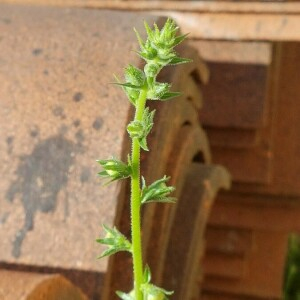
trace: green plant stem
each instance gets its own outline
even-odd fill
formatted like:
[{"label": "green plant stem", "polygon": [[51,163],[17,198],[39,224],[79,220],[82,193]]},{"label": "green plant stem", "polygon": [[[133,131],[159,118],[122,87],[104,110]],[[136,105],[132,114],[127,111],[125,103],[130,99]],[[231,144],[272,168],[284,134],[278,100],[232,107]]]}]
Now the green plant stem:
[{"label": "green plant stem", "polygon": [[[133,266],[134,276],[134,280],[135,300],[143,300],[143,297],[141,289],[141,285],[143,282],[143,265],[142,258],[141,235],[141,226],[140,209],[141,205],[140,192],[140,146],[137,138],[133,138],[132,145],[132,154],[131,158],[132,162],[131,190],[131,223],[132,245]],[[142,119],[145,108],[147,92],[147,87],[141,90],[139,98],[136,104],[135,120],[142,121]]]}]

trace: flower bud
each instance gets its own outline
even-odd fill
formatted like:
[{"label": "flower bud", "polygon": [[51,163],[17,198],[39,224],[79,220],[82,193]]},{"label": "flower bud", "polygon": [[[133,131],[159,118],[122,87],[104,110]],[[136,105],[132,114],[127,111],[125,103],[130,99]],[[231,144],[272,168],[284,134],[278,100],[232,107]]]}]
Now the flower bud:
[{"label": "flower bud", "polygon": [[151,100],[160,100],[164,95],[165,94],[169,92],[170,88],[170,84],[166,83],[162,83],[156,82],[152,89],[148,91],[147,98]]},{"label": "flower bud", "polygon": [[133,121],[129,123],[127,127],[127,130],[131,138],[143,138],[145,134],[145,129],[143,123],[144,122],[138,121]]},{"label": "flower bud", "polygon": [[101,258],[105,256],[109,256],[118,252],[123,251],[127,251],[131,252],[131,244],[128,240],[116,227],[112,228],[109,227],[103,224],[103,227],[106,233],[105,237],[103,238],[96,239],[97,242],[101,244],[106,245],[108,248],[97,258]]},{"label": "flower bud", "polygon": [[146,49],[146,54],[149,60],[152,60],[156,58],[157,56],[157,50],[155,48],[151,47],[150,47]]},{"label": "flower bud", "polygon": [[119,160],[112,158],[113,159],[103,160],[98,160],[97,162],[102,166],[103,170],[104,171],[99,172],[98,175],[105,178],[111,178],[111,182],[112,181],[129,177],[131,174],[131,167],[123,162]]},{"label": "flower bud", "polygon": [[131,65],[129,65],[125,70],[125,77],[126,81],[136,86],[143,86],[145,81],[145,75],[143,71]]},{"label": "flower bud", "polygon": [[118,175],[119,173],[119,171],[112,169],[108,169],[111,167],[115,167],[116,165],[116,163],[114,162],[108,162],[106,165],[106,170],[107,174],[111,177],[114,177]]},{"label": "flower bud", "polygon": [[133,105],[135,105],[137,100],[138,100],[140,93],[140,91],[136,89],[128,88],[124,88],[124,89],[129,100]]},{"label": "flower bud", "polygon": [[150,77],[152,78],[156,77],[160,70],[160,68],[158,64],[153,63],[149,63],[145,65],[144,69],[146,76],[146,77]]}]

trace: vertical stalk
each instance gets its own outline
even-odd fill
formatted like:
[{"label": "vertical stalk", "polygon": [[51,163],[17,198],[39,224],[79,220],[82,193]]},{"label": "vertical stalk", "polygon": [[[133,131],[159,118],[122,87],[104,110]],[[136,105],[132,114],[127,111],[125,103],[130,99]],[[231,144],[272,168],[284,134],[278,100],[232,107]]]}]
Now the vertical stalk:
[{"label": "vertical stalk", "polygon": [[[141,195],[140,186],[140,146],[137,138],[133,138],[132,143],[131,163],[132,163],[131,190],[131,224],[132,246],[133,265],[135,298],[137,300],[143,300],[143,296],[141,290],[141,285],[143,282],[143,265],[142,258],[141,235],[141,225],[140,210],[141,204],[140,193]],[[142,121],[142,119],[145,108],[147,92],[147,88],[143,88],[140,93],[139,99],[136,104],[135,120]]]}]

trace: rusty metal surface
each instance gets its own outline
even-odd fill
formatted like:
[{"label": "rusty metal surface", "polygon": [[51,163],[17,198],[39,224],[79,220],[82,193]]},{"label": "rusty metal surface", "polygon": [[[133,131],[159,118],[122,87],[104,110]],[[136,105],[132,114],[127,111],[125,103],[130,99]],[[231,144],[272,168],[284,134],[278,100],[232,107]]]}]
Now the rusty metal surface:
[{"label": "rusty metal surface", "polygon": [[178,201],[175,213],[174,213],[171,231],[168,241],[164,264],[162,281],[165,287],[175,291],[173,299],[192,299],[194,287],[198,285],[198,280],[199,264],[201,257],[201,252],[204,242],[204,233],[206,225],[214,199],[219,189],[228,189],[230,186],[230,175],[223,167],[212,165],[206,165],[198,163],[192,163],[189,167],[182,192],[182,196]]},{"label": "rusty metal surface", "polygon": [[59,275],[50,275],[34,273],[8,271],[0,270],[0,299],[7,300],[41,300],[45,299],[50,300],[87,300],[87,297],[82,294],[82,292],[63,277]]},{"label": "rusty metal surface", "polygon": [[[174,196],[179,199],[185,196],[185,192],[184,188],[186,177],[190,172],[191,164],[196,156],[200,153],[204,158],[204,163],[208,163],[208,155],[209,153],[207,148],[208,144],[204,131],[200,127],[192,126],[182,126],[182,128],[178,129],[175,141],[174,140],[165,171],[165,173],[171,176],[170,184],[176,185],[176,189]],[[155,205],[155,211],[151,219],[146,215],[147,222],[144,227],[146,231],[150,232],[146,245],[146,256],[149,264],[155,266],[154,276],[159,283],[162,279],[164,269],[171,263],[168,260],[169,256],[167,252],[170,245],[175,243],[169,241],[177,230],[171,229],[179,222],[175,219],[178,209],[180,210],[180,200],[178,200],[176,205],[165,205],[163,206]],[[199,189],[197,194],[195,191],[195,198],[199,194]],[[181,260],[178,256],[178,261],[182,261]],[[198,175],[202,174],[200,171]]]},{"label": "rusty metal surface", "polygon": [[234,228],[235,227],[226,226],[223,228],[220,226],[209,226],[206,231],[205,235],[206,243],[206,251],[212,253],[219,253],[229,255],[238,256],[242,256],[246,255],[248,251],[252,249],[254,237],[253,238],[252,230],[248,229]]},{"label": "rusty metal surface", "polygon": [[[234,295],[246,295],[252,297],[271,299],[280,299],[282,291],[282,280],[284,271],[284,267],[287,249],[288,232],[266,231],[254,231],[254,248],[245,258],[246,271],[242,277],[237,279],[225,278],[220,275],[216,276],[204,277],[203,289],[205,292],[212,291],[224,293],[230,293]],[[230,262],[228,261],[223,263],[225,264]]]},{"label": "rusty metal surface", "polygon": [[[244,41],[283,41],[287,42],[300,40],[300,17],[298,13],[293,15],[260,13],[261,14],[249,13],[242,14],[238,13],[199,13],[191,12],[165,11],[164,14],[172,17],[181,27],[186,32],[191,32],[190,37],[196,39],[221,40]],[[155,11],[156,14],[161,14],[161,11]]]},{"label": "rusty metal surface", "polygon": [[[248,149],[255,150],[254,147],[261,147],[262,139],[261,133],[258,129],[266,126],[269,122],[270,116],[269,103],[270,97],[266,97],[269,75],[271,72],[270,67],[272,50],[272,46],[267,43],[244,42],[204,41],[198,40],[191,43],[199,52],[206,62],[212,66],[211,73],[211,79],[208,85],[202,87],[206,101],[200,113],[200,117],[203,122],[211,144],[212,148],[217,147],[233,149]],[[252,69],[253,76],[250,75]],[[264,143],[268,142],[268,137]],[[257,79],[261,77],[262,81]]]},{"label": "rusty metal surface", "polygon": [[[251,296],[247,295],[243,295],[241,294],[235,295],[229,292],[229,293],[222,291],[208,291],[203,293],[199,296],[199,294],[198,293],[198,297],[201,297],[201,300],[260,300],[263,298],[259,297]],[[271,298],[274,300],[279,300],[282,298],[278,297],[276,298]]]},{"label": "rusty metal surface", "polygon": [[247,149],[256,147],[260,141],[259,131],[255,130],[251,130],[231,129],[226,128],[224,129],[211,127],[213,128],[206,127],[205,129],[209,139],[211,147],[219,147],[237,149]]},{"label": "rusty metal surface", "polygon": [[282,14],[300,14],[300,5],[296,2],[291,3],[261,2],[254,2],[250,1],[244,2],[202,1],[170,1],[166,0],[162,1],[142,1],[144,0],[135,1],[113,0],[115,1],[103,0],[95,1],[91,0],[15,0],[0,0],[5,3],[34,4],[40,5],[45,4],[45,5],[64,6],[71,6],[95,8],[118,9],[144,11],[156,9],[165,10],[176,10],[196,12],[208,12],[215,13],[219,12],[236,13],[259,13]]},{"label": "rusty metal surface", "polygon": [[257,230],[292,231],[300,231],[299,204],[298,199],[289,199],[288,197],[272,196],[265,196],[252,194],[248,195],[242,195],[230,193],[219,195],[216,204],[213,209],[208,223],[213,226],[219,226],[234,227],[242,229],[251,228]]},{"label": "rusty metal surface", "polygon": [[0,131],[2,138],[0,146],[1,163],[0,170],[2,177],[0,185],[0,234],[2,241],[0,245],[0,259],[5,262],[100,271],[106,271],[107,259],[96,261],[96,257],[103,249],[95,243],[95,239],[101,232],[101,223],[113,224],[120,186],[116,184],[103,188],[96,174],[100,169],[94,161],[99,158],[107,158],[112,155],[119,157],[123,155],[124,134],[128,117],[129,105],[122,91],[109,84],[113,79],[112,73],[121,74],[126,62],[138,62],[137,58],[131,50],[138,46],[132,27],[142,28],[143,18],[152,21],[154,17],[142,15],[104,11],[1,5],[0,10],[0,51],[1,55],[0,64],[0,118],[1,122]]},{"label": "rusty metal surface", "polygon": [[[255,129],[262,126],[265,110],[265,95],[267,80],[268,65],[234,63],[230,62],[215,62],[209,61],[208,65],[211,75],[210,80],[208,85],[203,87],[203,93],[205,101],[203,108],[200,112],[200,119],[203,125],[212,127],[242,129]],[[216,119],[216,111],[218,116]]]},{"label": "rusty metal surface", "polygon": [[[299,45],[295,43],[275,45],[268,78],[268,85],[266,91],[266,111],[265,126],[257,130],[257,144],[246,152],[234,149],[232,143],[218,147],[212,146],[213,158],[227,166],[231,169],[234,179],[233,189],[236,193],[223,194],[219,196],[212,211],[208,226],[221,229],[229,235],[233,230],[237,237],[239,233],[247,232],[248,238],[243,240],[239,238],[239,249],[224,250],[219,247],[228,247],[228,240],[216,245],[216,240],[207,238],[207,255],[204,259],[207,269],[204,273],[204,279],[202,283],[204,299],[221,299],[221,295],[230,295],[229,299],[242,299],[246,295],[249,299],[264,298],[280,299],[288,233],[294,230],[299,230],[299,189],[297,177],[299,172],[298,158],[297,152],[299,137],[299,120],[298,97],[299,91],[296,76],[299,65]],[[264,165],[263,160],[254,159],[259,152],[269,159],[270,165]],[[261,184],[249,183],[250,175],[253,181]],[[266,174],[269,181],[261,181]],[[216,137],[220,140],[220,129]],[[243,179],[244,183],[238,183],[239,179]],[[240,257],[238,261],[232,258]],[[215,237],[219,243],[219,238]]]},{"label": "rusty metal surface", "polygon": [[272,43],[260,42],[228,41],[190,40],[192,46],[196,48],[199,52],[202,58],[206,61],[229,63],[238,64],[245,64],[266,65],[271,63],[272,57]]},{"label": "rusty metal surface", "polygon": [[247,262],[245,257],[232,255],[232,256],[227,255],[223,255],[219,253],[206,253],[205,258],[202,263],[205,274],[205,276],[210,277],[222,277],[223,280],[242,280],[247,272]]},{"label": "rusty metal surface", "polygon": [[62,1],[58,0],[1,0],[2,3],[10,3],[44,5],[67,7],[101,8],[121,10],[139,10],[150,11],[155,14],[172,16],[182,28],[184,32],[191,32],[191,38],[226,40],[243,40],[247,41],[251,40],[272,41],[300,41],[300,11],[298,3],[225,3],[213,1],[211,2],[201,2],[197,3],[193,2],[181,3],[177,1],[113,1],[69,0]]},{"label": "rusty metal surface", "polygon": [[248,150],[249,149],[234,149],[218,147],[213,147],[212,152],[215,163],[222,164],[228,168],[232,174],[234,181],[238,183],[240,182],[250,184],[269,184],[272,179],[272,168],[273,158],[272,153],[269,148],[264,149],[256,148]]},{"label": "rusty metal surface", "polygon": [[[275,54],[270,64],[268,64],[268,54],[270,50],[266,51],[259,48],[255,57],[249,54],[252,46],[236,43],[235,47],[229,42],[224,43],[224,54],[215,51],[220,48],[223,42],[213,42],[211,46],[207,41],[204,48],[213,49],[209,59],[214,59],[214,68],[211,72],[212,82],[207,87],[203,86],[204,98],[208,99],[204,104],[203,109],[200,113],[200,118],[206,125],[207,132],[211,142],[213,159],[217,163],[227,166],[232,174],[234,182],[269,184],[272,180],[274,145],[274,131],[276,111],[276,92],[277,84],[276,78],[278,70],[277,64],[278,60]],[[224,62],[224,58],[230,59],[229,50],[234,47],[246,50],[238,63]],[[253,58],[260,62],[265,60],[264,64],[254,64]],[[254,71],[253,76],[249,76],[248,70]],[[255,74],[258,70],[261,76],[261,80]],[[201,53],[201,42],[197,47]],[[273,50],[272,54],[279,52]]]},{"label": "rusty metal surface", "polygon": [[[245,195],[228,192],[219,195],[212,210],[208,224],[207,239],[207,255],[204,259],[208,268],[204,277],[203,290],[208,293],[212,292],[227,293],[235,295],[246,295],[250,297],[281,299],[281,288],[287,249],[288,236],[291,231],[299,231],[300,226],[299,217],[299,200],[277,196]],[[235,257],[241,259],[247,272],[242,273],[236,262],[231,259]],[[226,264],[231,272],[222,269]],[[211,254],[217,256],[212,261]]]},{"label": "rusty metal surface", "polygon": [[273,79],[276,83],[277,106],[273,114],[274,120],[272,136],[274,141],[273,160],[273,181],[268,185],[256,186],[240,184],[234,185],[234,189],[241,192],[278,195],[294,196],[299,197],[300,193],[300,187],[298,178],[300,170],[299,154],[300,140],[300,126],[299,122],[300,108],[300,97],[298,80],[297,76],[299,68],[300,56],[300,47],[298,43],[288,43],[280,45],[280,54],[278,58],[278,64],[277,68],[278,78]]}]

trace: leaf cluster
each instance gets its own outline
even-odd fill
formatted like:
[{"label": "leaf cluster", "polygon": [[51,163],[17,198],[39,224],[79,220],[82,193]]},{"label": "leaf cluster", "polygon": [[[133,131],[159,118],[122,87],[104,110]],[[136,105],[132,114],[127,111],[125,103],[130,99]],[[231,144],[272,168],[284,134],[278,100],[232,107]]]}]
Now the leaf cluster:
[{"label": "leaf cluster", "polygon": [[150,28],[146,21],[144,24],[147,34],[147,38],[144,42],[139,33],[135,30],[140,46],[140,51],[137,52],[140,57],[145,60],[146,63],[143,70],[129,64],[125,69],[125,82],[121,83],[117,78],[116,84],[122,86],[130,102],[135,105],[142,90],[147,90],[147,99],[152,100],[160,100],[164,101],[180,95],[180,92],[171,92],[171,84],[157,82],[156,78],[162,68],[168,65],[173,65],[190,62],[190,59],[179,57],[175,52],[174,47],[181,43],[185,39],[187,35],[181,35],[177,36],[178,28],[173,20],[168,19],[162,29],[160,31],[156,24],[154,24],[154,29]]},{"label": "leaf cluster", "polygon": [[148,63],[157,65],[162,68],[167,65],[171,65],[188,62],[191,60],[187,59],[178,57],[175,51],[174,52],[174,47],[178,45],[185,39],[187,35],[183,35],[177,36],[178,28],[173,20],[168,19],[165,24],[160,31],[158,27],[155,23],[152,30],[146,22],[144,23],[147,34],[147,38],[144,42],[139,34],[136,30],[135,30],[139,43],[140,47],[140,51],[137,53]]},{"label": "leaf cluster", "polygon": [[[96,161],[101,165],[103,170],[97,174],[108,180],[107,184],[113,181],[129,177],[137,181],[136,174],[139,179],[139,148],[149,152],[147,141],[147,137],[152,129],[155,111],[150,111],[148,107],[145,108],[146,100],[156,100],[165,101],[180,95],[180,93],[171,91],[171,84],[167,83],[157,82],[157,76],[162,68],[168,65],[173,65],[190,62],[190,59],[179,57],[173,48],[181,43],[186,37],[186,35],[181,35],[177,36],[178,28],[173,20],[168,19],[161,30],[155,25],[152,30],[147,23],[144,23],[147,34],[146,40],[142,39],[139,33],[135,30],[139,44],[140,49],[137,53],[145,62],[143,69],[138,68],[130,64],[124,69],[124,83],[115,76],[116,80],[115,84],[122,88],[131,104],[136,107],[136,112],[134,120],[129,123],[127,127],[127,131],[133,142],[134,147],[139,146],[138,150],[131,153],[138,153],[138,156],[133,154],[128,157],[128,162],[126,163],[114,158]],[[138,200],[131,203],[137,203],[140,209],[141,204],[152,202],[173,202],[177,199],[169,195],[176,189],[172,186],[167,185],[169,177],[165,176],[151,184],[147,185],[145,180],[142,176],[142,184],[137,194]],[[104,238],[97,239],[97,242],[109,247],[101,254],[99,258],[111,255],[120,251],[128,251],[134,254],[132,250],[132,245],[124,235],[114,227],[113,229],[103,225],[106,234]],[[141,285],[136,286],[136,292],[144,295],[142,300],[168,300],[167,296],[171,295],[173,292],[165,290],[151,283],[151,274],[150,269],[147,265],[144,270],[144,275],[143,280]],[[124,300],[135,300],[135,290],[128,293],[118,291],[117,293],[120,298]],[[142,272],[139,272],[139,278],[142,277]]]},{"label": "leaf cluster", "polygon": [[97,160],[97,162],[101,165],[103,169],[102,171],[98,173],[99,176],[103,178],[110,178],[110,180],[106,183],[109,183],[113,181],[126,178],[130,176],[132,172],[131,166],[130,159],[128,159],[128,165],[123,162],[117,159],[113,158],[109,159],[103,160]]},{"label": "leaf cluster", "polygon": [[137,138],[139,143],[140,147],[146,151],[149,151],[146,138],[147,136],[150,132],[153,126],[153,121],[155,110],[154,110],[150,112],[148,106],[144,111],[143,116],[141,121],[137,120],[134,120],[129,123],[127,127],[127,130],[131,138]]},{"label": "leaf cluster", "polygon": [[175,202],[176,198],[168,196],[175,190],[175,187],[171,186],[167,186],[166,183],[170,178],[171,177],[164,176],[164,177],[152,183],[151,185],[147,186],[144,178],[142,176],[142,182],[141,199],[141,203],[158,202],[172,203]]},{"label": "leaf cluster", "polygon": [[109,247],[97,258],[100,258],[114,254],[120,251],[127,251],[131,252],[131,244],[128,240],[123,234],[118,231],[116,227],[112,228],[110,228],[107,226],[103,224],[103,227],[106,232],[106,236],[103,238],[96,239],[97,242],[101,244],[107,245]]},{"label": "leaf cluster", "polygon": [[[144,282],[141,286],[141,290],[143,294],[143,299],[146,300],[168,300],[168,296],[173,294],[173,291],[168,291],[151,283],[151,272],[149,267],[148,264],[145,268],[144,275]],[[126,293],[119,291],[116,292],[120,299],[125,300],[135,300],[134,294],[134,290],[129,293]]]}]

